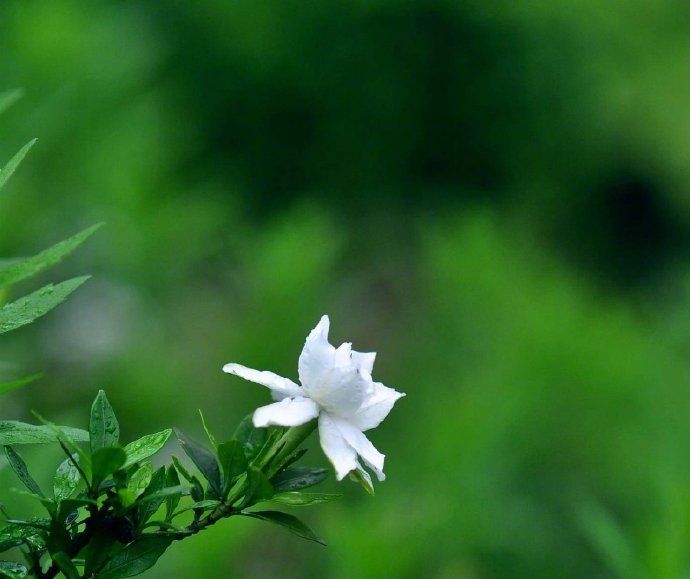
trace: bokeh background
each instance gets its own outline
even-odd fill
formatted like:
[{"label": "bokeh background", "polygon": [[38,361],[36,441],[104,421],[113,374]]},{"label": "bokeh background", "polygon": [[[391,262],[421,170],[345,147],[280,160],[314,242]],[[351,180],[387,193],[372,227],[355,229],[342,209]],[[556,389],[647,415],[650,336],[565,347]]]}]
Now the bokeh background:
[{"label": "bokeh background", "polygon": [[[43,320],[2,340],[2,358],[16,361],[18,374],[44,370],[47,378],[1,399],[3,418],[29,419],[32,408],[57,421],[83,426],[96,389],[105,388],[121,419],[126,440],[173,424],[199,436],[198,407],[220,437],[230,436],[237,421],[268,398],[262,388],[220,373],[223,363],[235,361],[293,376],[303,339],[322,313],[331,314],[334,340],[379,353],[374,377],[408,394],[371,438],[387,456],[387,479],[372,500],[353,484],[325,485],[346,495],[340,502],[301,513],[330,543],[324,549],[257,521],[230,521],[171,549],[148,578],[267,577],[498,579],[527,578],[690,578],[690,10],[685,0],[514,0],[508,1],[394,0],[291,2],[280,0],[92,2],[73,0],[4,1],[0,5],[0,89],[23,87],[26,96],[0,119],[0,159],[6,160],[33,136],[39,141],[0,199],[0,256],[29,255],[99,220],[108,224],[74,256],[35,284],[84,273],[95,275],[73,298]],[[52,448],[33,455],[58,465],[60,454]],[[324,465],[317,448],[305,460]],[[2,493],[15,484],[4,472]]]}]

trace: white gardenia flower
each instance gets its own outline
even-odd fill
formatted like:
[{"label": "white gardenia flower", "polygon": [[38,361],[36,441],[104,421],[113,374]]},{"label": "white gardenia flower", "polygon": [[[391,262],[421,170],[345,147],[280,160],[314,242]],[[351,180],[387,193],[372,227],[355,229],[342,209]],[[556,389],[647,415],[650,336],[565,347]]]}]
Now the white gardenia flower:
[{"label": "white gardenia flower", "polygon": [[380,482],[386,478],[383,472],[384,457],[362,433],[377,426],[386,418],[397,399],[405,395],[373,380],[371,375],[376,354],[352,351],[350,342],[336,348],[328,342],[329,318],[325,314],[308,336],[298,362],[298,371],[301,385],[271,372],[254,370],[235,363],[225,364],[223,371],[268,387],[277,402],[259,408],[254,412],[253,420],[255,427],[280,426],[298,426],[318,417],[318,424],[321,447],[335,468],[337,480],[341,480],[349,473],[356,471],[370,483],[371,479],[359,463],[358,456],[375,472]]}]

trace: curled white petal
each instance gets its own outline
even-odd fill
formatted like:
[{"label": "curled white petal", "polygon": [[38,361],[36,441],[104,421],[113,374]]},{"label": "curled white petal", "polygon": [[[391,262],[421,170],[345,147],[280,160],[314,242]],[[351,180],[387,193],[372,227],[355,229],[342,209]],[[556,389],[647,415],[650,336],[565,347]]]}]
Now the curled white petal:
[{"label": "curled white petal", "polygon": [[336,473],[336,478],[339,482],[350,472],[358,467],[357,457],[356,452],[350,444],[348,444],[336,423],[327,413],[321,413],[319,417],[319,436],[322,449],[334,468]]},{"label": "curled white petal", "polygon": [[300,381],[303,385],[313,383],[319,380],[321,376],[335,366],[335,349],[328,341],[328,335],[330,322],[328,316],[324,315],[320,320],[316,327],[312,330],[307,338],[304,346],[298,361],[298,370]]},{"label": "curled white petal", "polygon": [[363,460],[367,466],[375,472],[380,482],[386,479],[383,471],[385,456],[377,450],[364,434],[358,429],[346,421],[338,420],[336,425],[345,440]]},{"label": "curled white petal", "polygon": [[391,410],[397,400],[406,395],[375,381],[371,394],[365,399],[360,407],[350,419],[350,422],[360,430],[365,431],[376,427],[384,420]]},{"label": "curled white petal", "polygon": [[315,418],[319,415],[319,409],[318,405],[308,398],[300,397],[294,398],[286,398],[279,402],[258,408],[254,413],[253,418],[254,427],[265,427],[274,425],[281,426],[298,426],[307,422]]},{"label": "curled white petal", "polygon": [[301,388],[291,380],[269,371],[261,371],[253,369],[234,363],[230,363],[223,366],[223,371],[262,385],[268,387],[277,397],[282,398],[288,396],[301,396],[303,393]]},{"label": "curled white petal", "polygon": [[375,360],[376,356],[376,352],[365,353],[354,351],[353,350],[351,355],[352,359],[352,363],[357,367],[365,371],[370,375],[372,374]]},{"label": "curled white petal", "polygon": [[351,343],[344,343],[335,350],[335,367],[347,367],[352,365],[352,356]]}]

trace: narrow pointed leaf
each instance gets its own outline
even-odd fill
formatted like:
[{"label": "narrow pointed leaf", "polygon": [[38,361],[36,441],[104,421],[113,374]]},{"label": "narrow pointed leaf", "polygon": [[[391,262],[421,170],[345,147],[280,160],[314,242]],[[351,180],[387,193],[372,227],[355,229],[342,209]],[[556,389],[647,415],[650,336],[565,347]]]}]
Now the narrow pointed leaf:
[{"label": "narrow pointed leaf", "polygon": [[28,471],[26,464],[20,456],[11,446],[5,446],[5,453],[10,465],[18,477],[31,493],[33,493],[41,497],[45,496],[36,482],[31,476]]},{"label": "narrow pointed leaf", "polygon": [[31,323],[58,305],[87,280],[90,276],[83,276],[65,281],[55,285],[50,284],[26,296],[0,307],[0,335]]},{"label": "narrow pointed leaf", "polygon": [[113,557],[103,568],[98,574],[98,579],[119,579],[134,576],[144,572],[153,566],[173,541],[169,538],[147,535],[127,546]]},{"label": "narrow pointed leaf", "polygon": [[190,439],[186,435],[180,431],[176,430],[178,441],[185,452],[194,463],[202,474],[207,480],[210,486],[217,495],[221,497],[222,489],[220,470],[216,457],[209,450]]},{"label": "narrow pointed leaf", "polygon": [[144,492],[139,498],[137,502],[139,506],[138,513],[140,526],[147,522],[156,512],[166,498],[165,496],[160,496],[157,494],[164,489],[166,484],[166,475],[165,468],[161,467],[155,471],[149,484]]},{"label": "narrow pointed leaf", "polygon": [[258,428],[254,427],[251,414],[242,420],[232,437],[237,440],[243,445],[246,457],[250,460],[257,456],[266,443],[269,428]]},{"label": "narrow pointed leaf", "polygon": [[197,477],[189,473],[176,456],[172,456],[173,463],[176,469],[182,476],[188,482],[192,485],[191,497],[196,501],[201,501],[204,497],[204,492],[201,483]]},{"label": "narrow pointed leaf", "polygon": [[338,494],[312,493],[290,492],[284,492],[272,495],[270,501],[291,506],[310,506],[330,502],[343,496]]},{"label": "narrow pointed leaf", "polygon": [[[173,495],[165,498],[166,511],[166,521],[170,521],[172,518],[179,504],[182,495]],[[180,486],[180,480],[174,465],[170,465],[167,469],[166,474],[166,485],[169,487]]]},{"label": "narrow pointed leaf", "polygon": [[270,499],[274,493],[274,488],[264,473],[256,467],[250,466],[247,472],[247,489],[243,503],[243,508],[260,501]]},{"label": "narrow pointed leaf", "polygon": [[3,394],[13,390],[17,389],[37,380],[43,376],[43,373],[39,373],[28,376],[12,381],[8,382],[0,383],[0,394]]},{"label": "narrow pointed leaf", "polygon": [[100,390],[97,395],[92,405],[89,426],[91,449],[93,453],[98,449],[115,446],[119,439],[119,424],[112,408],[103,390]]},{"label": "narrow pointed leaf", "polygon": [[211,432],[207,425],[203,412],[199,408],[199,412],[203,427],[206,434],[213,448],[216,449],[218,444],[214,436]]},{"label": "narrow pointed leaf", "polygon": [[219,444],[217,450],[218,457],[223,473],[223,496],[226,496],[234,480],[246,471],[248,464],[242,445],[238,440],[232,440],[231,441]]},{"label": "narrow pointed leaf", "polygon": [[53,443],[57,442],[60,433],[68,437],[75,442],[85,442],[89,440],[89,435],[86,431],[69,427],[62,426],[52,427],[45,425],[35,425],[14,421],[0,421],[0,445],[36,444]]},{"label": "narrow pointed leaf", "polygon": [[313,532],[314,531],[303,522],[297,518],[284,512],[276,511],[259,511],[255,512],[241,512],[242,515],[275,523],[286,528],[293,533],[301,537],[318,543],[325,546],[327,544]]},{"label": "narrow pointed leaf", "polygon": [[271,480],[277,493],[287,491],[298,491],[318,484],[328,477],[329,471],[324,468],[296,467],[291,467],[279,473]]},{"label": "narrow pointed leaf", "polygon": [[219,500],[202,500],[204,501],[199,501],[185,507],[181,509],[174,514],[178,515],[191,510],[196,510],[198,509],[204,511],[211,510],[215,508],[221,504]]},{"label": "narrow pointed leaf", "polygon": [[19,282],[40,272],[58,263],[65,257],[71,253],[99,228],[103,224],[98,224],[84,230],[69,238],[56,244],[32,257],[27,258],[14,263],[8,267],[0,270],[0,287],[6,287]]},{"label": "narrow pointed leaf", "polygon": [[35,138],[21,148],[0,171],[0,191],[15,171],[26,155],[35,143],[36,139]]},{"label": "narrow pointed leaf", "polygon": [[158,452],[165,444],[172,434],[172,429],[167,429],[157,433],[146,435],[124,447],[127,457],[124,467],[127,467],[148,458]]}]

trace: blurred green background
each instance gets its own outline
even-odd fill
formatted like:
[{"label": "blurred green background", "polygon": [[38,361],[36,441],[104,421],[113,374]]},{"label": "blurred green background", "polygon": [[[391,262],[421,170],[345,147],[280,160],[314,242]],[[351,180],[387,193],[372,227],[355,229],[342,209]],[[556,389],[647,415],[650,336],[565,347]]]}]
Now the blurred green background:
[{"label": "blurred green background", "polygon": [[[40,322],[3,340],[1,357],[18,362],[17,373],[44,370],[47,378],[1,399],[3,418],[30,419],[31,408],[55,420],[83,427],[95,390],[105,388],[121,419],[126,440],[173,424],[199,436],[198,408],[203,408],[216,434],[229,437],[238,420],[269,398],[262,388],[220,373],[230,360],[296,377],[296,360],[305,337],[323,312],[331,314],[333,341],[379,352],[374,377],[408,394],[370,438],[387,455],[386,480],[373,500],[351,483],[327,485],[346,494],[340,502],[301,513],[330,543],[325,549],[258,522],[232,520],[171,549],[148,578],[265,577],[500,579],[525,578],[690,578],[690,5],[684,0],[477,1],[399,0],[288,2],[281,0],[86,2],[75,0],[6,0],[0,3],[0,89],[24,87],[26,96],[0,119],[0,159],[6,160],[34,135],[40,139],[0,199],[0,256],[29,255],[97,221],[108,225],[45,281],[91,272],[95,277],[65,304]],[[32,455],[57,466],[60,451],[43,448]],[[325,460],[316,448],[306,459],[321,466]],[[16,484],[5,471],[2,488]]]}]

